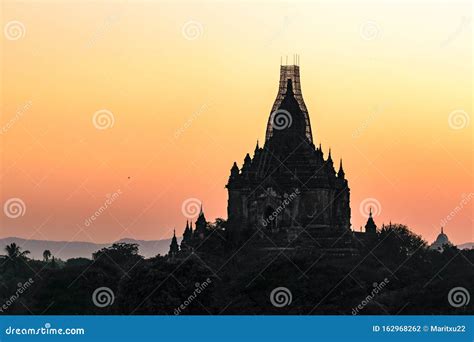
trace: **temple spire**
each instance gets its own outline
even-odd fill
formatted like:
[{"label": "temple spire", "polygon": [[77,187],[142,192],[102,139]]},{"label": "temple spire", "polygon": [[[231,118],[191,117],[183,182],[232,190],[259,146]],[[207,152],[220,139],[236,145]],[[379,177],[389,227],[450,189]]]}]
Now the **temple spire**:
[{"label": "temple spire", "polygon": [[171,242],[169,251],[168,256],[169,256],[173,259],[176,257],[179,251],[179,247],[177,241],[175,230],[174,228],[173,231],[173,236]]},{"label": "temple spire", "polygon": [[287,86],[285,95],[294,95],[292,80],[290,79],[291,78],[287,79]]},{"label": "temple spire", "polygon": [[312,131],[308,111],[303,99],[300,80],[300,67],[297,65],[280,65],[280,78],[277,96],[272,107],[268,121],[265,141],[267,141],[273,136],[272,113],[278,110],[287,92],[288,84],[291,84],[291,90],[303,114],[305,123],[305,134],[310,143],[313,143]]},{"label": "temple spire", "polygon": [[369,211],[369,215],[365,228],[366,233],[371,234],[375,234],[376,232],[377,227],[373,219],[372,214],[372,207],[370,207]]},{"label": "temple spire", "polygon": [[338,173],[338,177],[343,178],[345,177],[345,174],[343,168],[342,161],[342,157],[340,160],[340,164]]}]

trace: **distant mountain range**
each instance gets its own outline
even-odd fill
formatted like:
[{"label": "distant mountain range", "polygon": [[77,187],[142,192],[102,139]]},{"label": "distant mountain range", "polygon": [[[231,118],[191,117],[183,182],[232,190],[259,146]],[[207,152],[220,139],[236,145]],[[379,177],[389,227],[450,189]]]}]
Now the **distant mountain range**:
[{"label": "distant mountain range", "polygon": [[474,243],[472,242],[468,242],[470,243],[464,243],[457,246],[460,249],[472,249],[474,247]]},{"label": "distant mountain range", "polygon": [[[4,247],[9,244],[14,243],[21,246],[22,250],[29,250],[31,254],[29,256],[34,259],[43,259],[43,251],[47,249],[51,251],[52,255],[63,260],[66,260],[72,258],[82,257],[91,259],[93,253],[105,247],[111,246],[112,243],[99,244],[88,242],[77,242],[37,240],[30,240],[14,237],[9,237],[7,238],[0,239],[0,255],[4,254]],[[171,239],[155,240],[148,241],[125,238],[116,242],[135,243],[139,245],[139,254],[147,258],[153,257],[159,254],[164,255],[168,253],[170,242],[171,244]],[[178,238],[178,243],[180,242],[181,238]]]},{"label": "distant mountain range", "polygon": [[[21,246],[22,250],[29,250],[31,259],[42,259],[43,251],[47,249],[51,251],[52,255],[63,260],[80,257],[91,258],[93,253],[105,247],[111,246],[112,243],[99,244],[88,242],[78,242],[35,240],[30,240],[14,237],[0,239],[0,255],[4,253],[3,248],[8,244],[15,243]],[[139,245],[139,254],[147,258],[153,257],[159,254],[164,255],[168,253],[171,239],[155,240],[148,241],[125,238],[116,242],[135,243]],[[470,242],[458,245],[458,249],[473,249],[474,243]],[[181,238],[178,238],[178,243],[180,243]]]}]

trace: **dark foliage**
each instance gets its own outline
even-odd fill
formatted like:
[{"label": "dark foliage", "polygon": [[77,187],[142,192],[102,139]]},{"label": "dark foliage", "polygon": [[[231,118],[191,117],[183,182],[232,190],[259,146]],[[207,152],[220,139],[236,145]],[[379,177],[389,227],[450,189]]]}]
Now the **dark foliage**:
[{"label": "dark foliage", "polygon": [[[27,253],[17,246],[8,246],[0,267],[0,304],[10,303],[2,308],[2,314],[256,314],[474,314],[473,303],[457,308],[448,303],[448,292],[455,287],[463,287],[470,291],[474,288],[474,251],[448,247],[441,253],[428,249],[425,242],[403,225],[392,225],[385,227],[372,239],[358,241],[358,255],[335,256],[323,250],[305,248],[266,250],[261,248],[266,237],[249,234],[244,244],[237,247],[227,244],[223,222],[217,222],[211,229],[210,237],[192,253],[184,254],[175,259],[159,256],[145,260],[138,254],[138,245],[122,243],[100,250],[93,254],[93,259],[76,258],[61,262],[57,260],[53,268],[51,259],[44,261],[30,260]],[[291,291],[292,303],[283,307],[275,307],[270,300],[270,294],[276,287],[285,287]],[[100,307],[94,304],[92,297],[95,290],[102,287],[110,288],[115,296],[111,305]],[[18,286],[32,278],[33,284],[12,301],[12,295],[18,292]],[[374,295],[374,290],[382,284],[382,288]]]}]

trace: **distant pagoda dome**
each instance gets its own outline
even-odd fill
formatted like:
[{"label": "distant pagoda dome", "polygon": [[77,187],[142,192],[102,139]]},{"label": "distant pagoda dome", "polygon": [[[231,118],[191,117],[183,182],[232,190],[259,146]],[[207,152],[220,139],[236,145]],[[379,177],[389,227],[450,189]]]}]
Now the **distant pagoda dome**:
[{"label": "distant pagoda dome", "polygon": [[446,245],[452,246],[452,244],[449,240],[448,236],[444,233],[443,228],[442,226],[441,228],[441,232],[437,237],[436,239],[430,247],[430,249],[436,250],[440,252],[441,252],[444,250],[443,246]]}]

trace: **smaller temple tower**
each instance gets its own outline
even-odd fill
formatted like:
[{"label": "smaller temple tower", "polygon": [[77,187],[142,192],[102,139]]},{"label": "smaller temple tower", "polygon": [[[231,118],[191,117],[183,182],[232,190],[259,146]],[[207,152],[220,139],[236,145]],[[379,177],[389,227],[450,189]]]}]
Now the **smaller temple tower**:
[{"label": "smaller temple tower", "polygon": [[[195,227],[194,231],[192,221],[187,221],[183,234],[183,238],[180,245],[180,251],[184,253],[191,253],[202,244],[202,240],[205,239],[209,232],[208,223],[206,219],[201,205],[200,211],[197,219],[195,223]],[[170,247],[170,253],[171,251],[171,245]]]},{"label": "smaller temple tower", "polygon": [[[376,232],[377,227],[373,219],[372,214],[372,210],[370,207],[369,217],[365,226],[365,232],[368,234],[375,234]],[[342,161],[341,163],[341,170],[342,168]]]},{"label": "smaller temple tower", "polygon": [[183,238],[180,245],[181,251],[187,251],[192,249],[191,243],[192,241],[193,233],[192,226],[192,222],[193,221],[189,222],[187,220],[186,225],[183,235]]},{"label": "smaller temple tower", "polygon": [[203,240],[205,236],[206,236],[208,231],[207,226],[207,222],[203,212],[202,206],[201,204],[200,212],[195,224],[195,230],[193,236],[198,239]]},{"label": "smaller temple tower", "polygon": [[179,251],[179,247],[177,241],[177,240],[175,232],[175,228],[172,240],[170,245],[170,249],[168,255],[170,257],[173,259],[177,257]]}]

